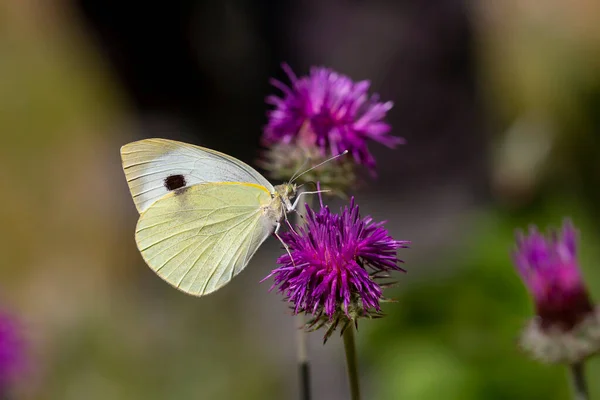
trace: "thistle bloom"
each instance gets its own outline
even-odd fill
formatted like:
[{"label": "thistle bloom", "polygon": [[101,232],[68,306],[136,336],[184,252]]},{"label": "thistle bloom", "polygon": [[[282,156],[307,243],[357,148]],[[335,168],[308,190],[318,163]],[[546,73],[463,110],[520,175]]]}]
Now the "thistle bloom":
[{"label": "thistle bloom", "polygon": [[379,102],[376,95],[369,97],[368,90],[370,85],[369,81],[354,82],[348,77],[326,68],[313,67],[309,76],[297,78],[289,66],[283,63],[283,68],[290,80],[290,88],[278,80],[271,80],[272,85],[284,92],[282,97],[270,96],[265,100],[276,108],[268,112],[268,123],[264,129],[264,140],[267,145],[282,143],[288,144],[301,137],[305,145],[316,145],[324,156],[337,155],[347,149],[357,163],[365,165],[373,171],[375,166],[375,160],[368,150],[366,142],[370,139],[392,148],[404,141],[400,138],[389,135],[390,126],[382,120],[392,107],[392,102]]},{"label": "thistle bloom", "polygon": [[290,251],[277,259],[279,265],[266,279],[273,277],[275,282],[272,288],[278,287],[278,291],[286,296],[286,300],[294,304],[294,313],[306,313],[315,316],[315,323],[324,318],[323,323],[333,324],[333,330],[341,318],[355,322],[360,317],[368,317],[380,312],[380,301],[384,300],[381,285],[377,283],[378,278],[388,278],[388,272],[393,270],[405,271],[398,266],[397,248],[406,248],[409,242],[394,240],[383,227],[383,222],[375,223],[371,217],[361,218],[358,207],[352,198],[349,206],[343,208],[340,214],[335,214],[321,204],[320,210],[316,212],[306,205],[306,224],[281,236]]},{"label": "thistle bloom", "polygon": [[537,358],[550,362],[577,362],[600,349],[600,329],[599,318],[589,297],[579,270],[576,253],[576,232],[570,221],[565,221],[561,232],[553,232],[545,238],[535,227],[530,228],[529,236],[517,234],[517,247],[512,256],[517,269],[534,300],[537,317],[530,323],[521,340],[523,347]]},{"label": "thistle bloom", "polygon": [[10,389],[11,385],[17,377],[19,373],[23,368],[23,344],[15,321],[7,315],[0,313],[0,397],[4,397]]}]

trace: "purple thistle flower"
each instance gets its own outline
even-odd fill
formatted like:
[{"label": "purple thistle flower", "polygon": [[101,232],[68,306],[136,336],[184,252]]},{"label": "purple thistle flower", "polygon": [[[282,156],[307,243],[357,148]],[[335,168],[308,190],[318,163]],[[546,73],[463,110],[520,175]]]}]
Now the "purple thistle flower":
[{"label": "purple thistle flower", "polygon": [[537,316],[531,320],[523,332],[520,341],[522,348],[535,358],[548,363],[558,363],[575,364],[600,351],[600,310],[594,306],[589,297],[579,270],[576,253],[576,231],[570,221],[565,221],[560,232],[553,231],[547,237],[540,234],[534,226],[529,229],[529,236],[517,233],[517,246],[513,254],[514,263],[526,286],[533,297]]},{"label": "purple thistle flower", "polygon": [[561,232],[552,232],[548,238],[539,233],[535,227],[530,227],[529,236],[518,234],[517,239],[517,248],[513,254],[513,259],[519,273],[534,299],[537,314],[540,318],[542,327],[558,326],[565,330],[569,330],[587,315],[593,311],[593,307],[584,284],[577,264],[576,251],[576,233],[570,221],[565,221]]},{"label": "purple thistle flower", "polygon": [[277,261],[280,266],[274,270],[264,280],[274,276],[274,283],[271,289],[278,286],[278,291],[285,294],[287,300],[294,304],[294,313],[303,312],[317,316],[325,315],[330,322],[339,316],[345,316],[352,320],[367,314],[371,311],[380,311],[380,302],[383,298],[381,286],[375,280],[379,278],[386,278],[389,271],[393,270],[404,271],[398,264],[396,253],[398,248],[406,248],[409,242],[394,240],[383,227],[384,222],[374,223],[371,217],[361,218],[353,197],[349,206],[343,208],[340,214],[335,214],[321,204],[321,209],[316,213],[306,204],[306,224],[282,235],[282,239],[287,245],[291,254],[283,254]]},{"label": "purple thistle flower", "polygon": [[5,314],[0,314],[0,396],[5,396],[11,385],[22,371],[24,364],[24,347],[21,335],[20,335],[18,326],[12,318]]},{"label": "purple thistle flower", "polygon": [[368,138],[392,148],[404,142],[403,139],[389,135],[390,126],[382,121],[386,114],[392,107],[392,102],[379,102],[376,95],[369,97],[368,90],[370,85],[369,81],[354,82],[348,77],[326,68],[313,67],[309,76],[298,78],[287,64],[282,64],[283,68],[290,80],[290,87],[279,81],[272,79],[271,84],[283,92],[282,98],[272,95],[266,98],[266,102],[276,107],[267,113],[268,123],[264,129],[264,140],[266,144],[290,143],[295,139],[299,139],[309,145],[316,145],[324,155],[336,155],[346,150],[352,154],[356,162],[365,165],[373,171],[376,162],[366,146]]}]

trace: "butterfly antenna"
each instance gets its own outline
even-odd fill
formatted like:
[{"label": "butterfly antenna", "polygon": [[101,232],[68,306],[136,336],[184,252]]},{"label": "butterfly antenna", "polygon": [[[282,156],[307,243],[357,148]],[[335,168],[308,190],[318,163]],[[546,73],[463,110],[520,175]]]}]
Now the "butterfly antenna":
[{"label": "butterfly antenna", "polygon": [[305,174],[327,163],[347,154],[349,150],[345,150],[345,151],[337,155],[333,156],[318,164],[308,169],[297,175],[291,179],[289,183],[291,184],[292,183],[300,177]]},{"label": "butterfly antenna", "polygon": [[290,179],[290,183],[291,183],[297,178],[296,176],[305,166],[310,160],[312,158],[308,157],[307,157],[299,168],[295,171],[293,175]]}]

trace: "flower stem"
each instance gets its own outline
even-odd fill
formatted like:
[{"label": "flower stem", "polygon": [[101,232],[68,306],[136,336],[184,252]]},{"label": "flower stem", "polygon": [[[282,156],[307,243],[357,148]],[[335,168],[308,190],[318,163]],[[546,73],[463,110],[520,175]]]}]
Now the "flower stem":
[{"label": "flower stem", "polygon": [[305,319],[304,315],[298,315],[298,319],[302,325],[298,331],[297,340],[297,354],[299,370],[300,388],[300,396],[301,400],[311,400],[310,379],[310,366],[307,353],[307,336],[305,330],[304,332]]},{"label": "flower stem", "polygon": [[350,389],[351,397],[352,400],[360,400],[358,369],[354,333],[354,324],[350,324],[344,331],[343,336],[346,359],[347,371]]},{"label": "flower stem", "polygon": [[310,379],[310,370],[308,361],[304,361],[299,364],[300,368],[299,372],[300,376],[301,390],[301,400],[311,400]]},{"label": "flower stem", "polygon": [[578,362],[570,366],[570,370],[572,382],[573,394],[573,400],[589,400],[587,384],[585,378],[584,367],[583,362]]},{"label": "flower stem", "polygon": [[[301,314],[296,317],[300,324],[300,329],[298,329],[297,340],[297,354],[299,370],[300,386],[300,396],[301,400],[311,400],[310,379],[310,364],[308,359],[307,342],[307,334],[304,329],[306,322],[306,318],[304,314]],[[296,225],[300,225],[304,223],[303,215],[305,215],[306,211],[304,206],[299,206],[295,215],[295,219]],[[297,194],[298,196],[301,192],[300,190]],[[310,202],[309,198],[306,202]]]}]

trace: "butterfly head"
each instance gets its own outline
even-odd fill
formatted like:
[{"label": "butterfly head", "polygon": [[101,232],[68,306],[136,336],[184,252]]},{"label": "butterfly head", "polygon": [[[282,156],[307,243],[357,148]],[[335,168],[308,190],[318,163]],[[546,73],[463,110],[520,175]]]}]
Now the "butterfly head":
[{"label": "butterfly head", "polygon": [[275,187],[275,196],[279,198],[288,212],[292,210],[293,208],[291,201],[296,195],[297,191],[297,185],[293,183],[285,183]]}]

